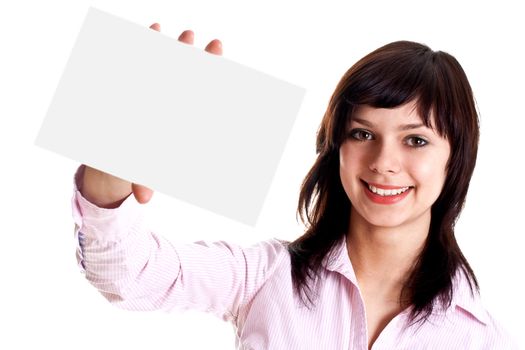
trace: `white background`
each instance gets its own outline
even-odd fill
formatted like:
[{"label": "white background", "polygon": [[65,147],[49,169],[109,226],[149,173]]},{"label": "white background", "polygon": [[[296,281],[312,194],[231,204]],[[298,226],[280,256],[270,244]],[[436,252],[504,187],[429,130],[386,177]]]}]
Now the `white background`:
[{"label": "white background", "polygon": [[190,28],[196,32],[196,46],[203,47],[213,38],[223,39],[225,57],[307,88],[307,95],[256,230],[156,194],[148,209],[153,227],[175,240],[222,239],[248,243],[271,237],[293,239],[302,232],[295,219],[295,209],[300,182],[314,159],[315,133],[332,92],[343,73],[364,54],[390,41],[404,39],[424,42],[434,49],[447,51],[458,59],[466,71],[474,90],[481,115],[482,136],[477,167],[465,209],[457,227],[457,239],[479,278],[484,305],[525,348],[521,322],[525,309],[523,301],[523,215],[525,192],[523,184],[523,134],[525,127],[522,93],[524,89],[523,11],[518,9],[518,2],[499,1],[497,5],[451,1],[428,2],[420,1],[327,1],[321,2],[267,1],[31,1],[3,2],[0,6],[0,280],[0,349],[56,348],[96,349],[232,349],[234,342],[231,326],[210,316],[190,313],[182,315],[126,312],[112,307],[83,278],[76,266],[70,205],[73,173],[78,164],[55,154],[36,148],[33,144],[88,8],[92,6],[146,26],[156,21],[161,23],[164,33],[176,38],[182,30]]}]

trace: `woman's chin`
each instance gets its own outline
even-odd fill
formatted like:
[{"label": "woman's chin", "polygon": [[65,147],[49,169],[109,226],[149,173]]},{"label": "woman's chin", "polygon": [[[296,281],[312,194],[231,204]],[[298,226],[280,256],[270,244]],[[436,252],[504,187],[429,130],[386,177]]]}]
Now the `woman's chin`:
[{"label": "woman's chin", "polygon": [[365,225],[375,227],[393,228],[402,226],[407,223],[409,219],[406,215],[402,215],[402,213],[396,212],[379,211],[375,210],[359,214],[356,209],[352,214],[354,218],[360,221]]},{"label": "woman's chin", "polygon": [[394,218],[376,217],[372,218],[367,219],[369,220],[364,219],[367,221],[370,226],[388,228],[393,228],[402,226],[406,221],[398,217]]}]

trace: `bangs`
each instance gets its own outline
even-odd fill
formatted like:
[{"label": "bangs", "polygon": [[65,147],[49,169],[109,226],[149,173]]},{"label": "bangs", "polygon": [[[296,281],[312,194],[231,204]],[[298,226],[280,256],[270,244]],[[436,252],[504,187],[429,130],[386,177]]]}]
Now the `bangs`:
[{"label": "bangs", "polygon": [[317,140],[317,152],[328,153],[338,151],[346,137],[345,128],[351,120],[356,107],[366,105],[376,108],[394,108],[410,102],[414,102],[422,123],[449,141],[452,147],[466,142],[476,144],[478,139],[476,132],[479,128],[479,121],[472,91],[466,75],[458,61],[446,52],[432,50],[425,45],[408,41],[397,41],[381,47],[362,58],[347,71],[338,84],[329,104]]},{"label": "bangs", "polygon": [[348,106],[340,108],[340,112],[344,112],[345,124],[351,120],[354,108],[360,105],[368,105],[375,108],[394,108],[415,101],[417,111],[423,123],[428,127],[435,129],[439,135],[448,139],[453,136],[455,127],[454,117],[459,117],[462,113],[461,101],[468,101],[467,96],[469,92],[460,91],[455,83],[454,78],[458,74],[465,75],[458,62],[451,56],[443,52],[434,52],[425,45],[402,41],[389,44],[371,53],[355,64],[347,73],[341,97]]}]

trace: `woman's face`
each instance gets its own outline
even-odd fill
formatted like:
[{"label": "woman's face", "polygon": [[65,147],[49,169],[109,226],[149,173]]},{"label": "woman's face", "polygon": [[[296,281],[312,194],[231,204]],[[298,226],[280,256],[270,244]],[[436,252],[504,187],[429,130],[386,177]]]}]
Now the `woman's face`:
[{"label": "woman's face", "polygon": [[352,204],[352,215],[359,215],[372,226],[393,227],[419,222],[427,224],[430,220],[430,209],[442,190],[446,174],[446,166],[450,153],[449,142],[432,129],[425,126],[418,115],[415,103],[411,102],[393,109],[374,108],[369,106],[361,106],[354,111],[353,119],[347,126],[347,136],[340,148],[340,175],[343,187]]}]

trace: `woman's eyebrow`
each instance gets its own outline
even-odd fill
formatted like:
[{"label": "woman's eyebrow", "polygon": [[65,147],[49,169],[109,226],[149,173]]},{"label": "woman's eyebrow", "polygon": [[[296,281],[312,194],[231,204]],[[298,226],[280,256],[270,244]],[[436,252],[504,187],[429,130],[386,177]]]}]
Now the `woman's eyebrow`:
[{"label": "woman's eyebrow", "polygon": [[401,125],[398,130],[406,131],[404,130],[418,129],[416,128],[426,127],[426,125],[422,123],[414,123],[410,124]]},{"label": "woman's eyebrow", "polygon": [[366,120],[355,117],[350,120],[366,126],[368,127],[372,127],[374,126],[373,123],[370,122]]},{"label": "woman's eyebrow", "polygon": [[[426,125],[422,123],[410,123],[408,124],[400,125],[398,129],[402,131],[420,128],[422,127],[426,127]],[[374,124],[366,120],[359,118],[355,117],[351,119],[353,121],[368,127],[373,128]]]}]

